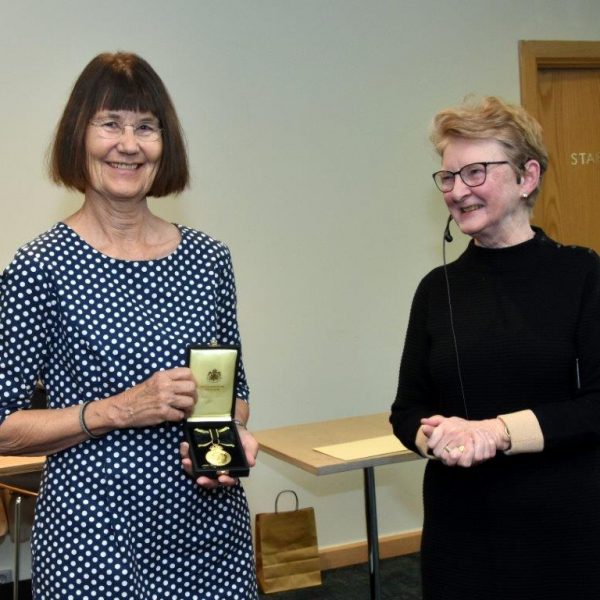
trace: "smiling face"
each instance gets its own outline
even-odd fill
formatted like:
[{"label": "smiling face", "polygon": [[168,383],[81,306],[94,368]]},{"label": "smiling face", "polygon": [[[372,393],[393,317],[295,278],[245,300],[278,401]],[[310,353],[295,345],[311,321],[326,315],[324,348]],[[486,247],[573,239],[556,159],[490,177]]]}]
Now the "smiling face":
[{"label": "smiling face", "polygon": [[[529,210],[521,194],[529,192],[530,178],[528,173],[517,181],[517,175],[512,165],[508,164],[488,165],[486,181],[478,187],[469,187],[461,180],[460,176],[456,175],[453,190],[443,194],[444,200],[454,220],[462,232],[474,238],[478,245],[490,247],[502,247],[516,244],[526,240],[533,236],[529,221]],[[442,169],[454,172],[469,164],[478,162],[505,161],[507,157],[501,144],[493,139],[472,140],[460,138],[451,138],[444,149],[442,161]]]},{"label": "smiling face", "polygon": [[[94,193],[110,200],[143,199],[151,188],[159,166],[163,148],[163,143],[160,137],[154,141],[140,141],[134,133],[134,127],[125,127],[122,134],[114,139],[102,137],[100,128],[90,124],[87,129],[85,141],[89,179],[86,195]],[[92,121],[97,122],[113,121],[118,124],[135,126],[147,122],[159,127],[156,117],[150,113],[118,110],[102,110],[95,114]]]}]

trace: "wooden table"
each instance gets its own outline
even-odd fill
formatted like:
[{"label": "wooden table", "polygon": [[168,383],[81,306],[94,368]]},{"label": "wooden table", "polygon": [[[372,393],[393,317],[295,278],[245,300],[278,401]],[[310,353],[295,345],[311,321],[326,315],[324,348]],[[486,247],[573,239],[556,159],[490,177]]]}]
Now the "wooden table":
[{"label": "wooden table", "polygon": [[401,450],[395,453],[344,461],[314,450],[315,447],[355,441],[392,434],[387,412],[371,415],[346,418],[278,428],[253,432],[261,450],[277,458],[318,476],[358,469],[362,469],[364,474],[365,511],[366,517],[371,599],[377,600],[381,599],[379,568],[379,553],[374,468],[378,466],[413,460],[421,458],[409,450]]},{"label": "wooden table", "polygon": [[46,459],[45,456],[32,457],[18,456],[0,456],[0,476],[17,474],[41,471]]},{"label": "wooden table", "polygon": [[14,512],[15,526],[14,576],[13,587],[13,600],[18,600],[19,594],[20,556],[20,540],[21,506],[23,497],[32,496],[37,496],[38,492],[42,469],[45,462],[45,457],[0,456],[0,488],[8,489],[16,495]]}]

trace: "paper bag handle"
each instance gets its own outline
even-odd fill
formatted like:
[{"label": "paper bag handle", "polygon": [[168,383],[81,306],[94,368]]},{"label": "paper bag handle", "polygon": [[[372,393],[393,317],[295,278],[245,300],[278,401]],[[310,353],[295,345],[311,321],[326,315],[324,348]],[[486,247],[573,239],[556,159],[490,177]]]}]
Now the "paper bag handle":
[{"label": "paper bag handle", "polygon": [[278,502],[281,495],[286,493],[290,493],[294,495],[296,505],[295,510],[298,511],[299,507],[299,501],[296,492],[290,489],[286,489],[288,490],[283,490],[278,493],[276,497],[275,504],[275,513],[278,513]]}]

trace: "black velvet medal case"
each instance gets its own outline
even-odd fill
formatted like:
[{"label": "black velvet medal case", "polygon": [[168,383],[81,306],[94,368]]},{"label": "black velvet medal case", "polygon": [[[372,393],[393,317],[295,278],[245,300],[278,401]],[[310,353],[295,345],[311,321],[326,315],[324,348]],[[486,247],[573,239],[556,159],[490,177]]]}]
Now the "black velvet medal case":
[{"label": "black velvet medal case", "polygon": [[193,413],[184,423],[185,440],[189,443],[194,477],[202,475],[216,479],[222,471],[236,477],[248,476],[249,468],[236,426],[233,422],[236,400],[236,381],[240,358],[240,349],[236,346],[192,345],[187,348],[187,364],[192,371],[197,387],[197,402]]}]

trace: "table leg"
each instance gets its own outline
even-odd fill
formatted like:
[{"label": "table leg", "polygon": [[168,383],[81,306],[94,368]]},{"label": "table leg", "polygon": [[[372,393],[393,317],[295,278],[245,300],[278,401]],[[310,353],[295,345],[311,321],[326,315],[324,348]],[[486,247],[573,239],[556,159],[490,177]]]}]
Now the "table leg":
[{"label": "table leg", "polygon": [[15,521],[14,525],[15,539],[14,562],[13,585],[13,600],[18,600],[19,596],[19,574],[20,564],[19,566],[20,558],[20,534],[21,512],[21,507],[22,497],[18,493],[15,499],[14,516]]},{"label": "table leg", "polygon": [[375,484],[374,471],[374,467],[366,467],[364,470],[364,480],[365,502],[367,531],[368,553],[368,557],[370,580],[370,596],[371,600],[380,600],[381,596],[379,562],[379,545],[377,519]]}]

